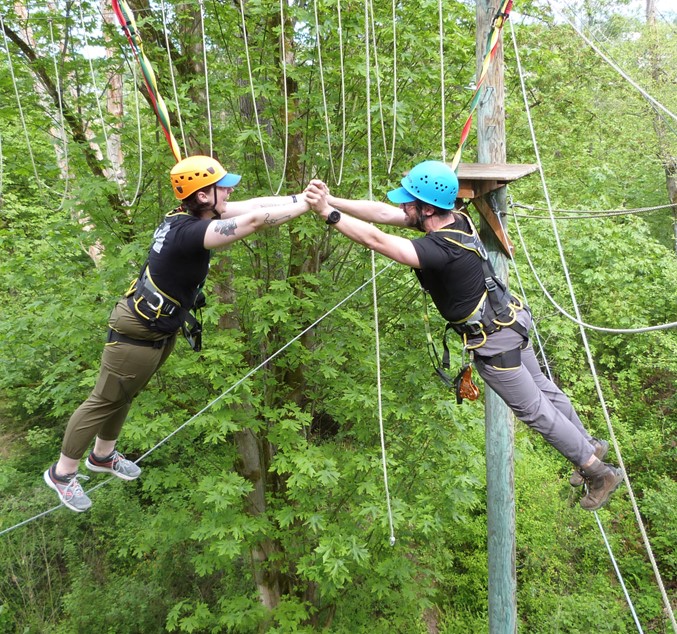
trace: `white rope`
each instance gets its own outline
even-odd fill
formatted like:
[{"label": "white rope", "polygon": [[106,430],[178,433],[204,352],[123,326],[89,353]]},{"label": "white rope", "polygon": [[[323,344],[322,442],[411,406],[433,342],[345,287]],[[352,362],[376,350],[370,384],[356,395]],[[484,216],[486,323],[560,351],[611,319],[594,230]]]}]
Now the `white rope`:
[{"label": "white rope", "polygon": [[288,158],[289,136],[289,107],[288,100],[286,46],[285,35],[285,23],[284,4],[285,0],[280,0],[280,31],[281,53],[281,62],[283,78],[285,131],[284,150],[284,156],[282,170],[282,174],[275,195],[279,195],[285,180]]},{"label": "white rope", "polygon": [[444,48],[444,35],[443,12],[443,5],[442,0],[438,0],[439,37],[440,74],[441,106],[441,153],[442,161],[446,163],[446,132],[445,95],[445,71]]},{"label": "white rope", "polygon": [[176,105],[178,122],[182,139],[184,154],[188,151],[184,130],[178,93],[173,67],[173,64],[169,39],[165,8],[165,1],[161,0],[161,6],[163,30],[168,57],[168,64],[173,90],[174,100]]},{"label": "white rope", "polygon": [[213,156],[214,152],[213,147],[213,139],[212,124],[210,100],[209,81],[208,73],[207,52],[206,36],[204,26],[204,11],[203,0],[199,0],[200,14],[200,20],[202,40],[203,60],[205,79],[205,95],[207,111],[207,115],[209,135],[209,142],[210,156]]},{"label": "white rope", "polygon": [[[97,110],[105,143],[106,151],[106,157],[110,163],[113,171],[112,178],[115,182],[117,186],[120,200],[124,206],[131,207],[134,203],[140,189],[140,182],[134,198],[130,200],[126,199],[119,176],[121,167],[113,157],[108,155],[108,149],[110,145],[107,128],[99,95],[100,92],[98,86],[91,55],[87,60],[89,66]],[[82,6],[82,1],[79,5],[80,23],[83,33],[83,38],[86,49],[89,45]],[[139,153],[141,156],[141,149]]]},{"label": "white rope", "polygon": [[[625,585],[623,577],[618,565],[605,531],[602,525],[597,511],[593,512],[610,558],[618,579],[620,583],[639,632],[642,633],[643,631],[638,619],[633,603]],[[548,377],[552,382],[553,377],[541,338],[535,321],[532,326],[537,342],[539,352],[545,366]],[[510,260],[517,278],[522,297],[526,300],[527,298],[526,292],[520,276],[519,269],[515,260],[512,252],[510,252]],[[499,215],[499,220],[500,221],[507,236],[507,228]]]},{"label": "white rope", "polygon": [[[599,518],[597,511],[594,511],[594,513],[599,529],[608,551],[613,566],[631,611],[639,632],[642,633],[642,629],[637,617],[633,603],[626,588],[623,577],[617,563],[612,549],[608,541],[606,533]],[[533,322],[532,326],[537,342],[539,352],[545,366],[548,377],[552,382],[553,377],[541,338],[535,322]],[[510,260],[517,278],[522,296],[526,301],[527,298],[526,292],[522,282],[517,263],[512,252],[510,252]],[[507,228],[500,216],[498,218],[507,236]]]},{"label": "white rope", "polygon": [[525,108],[529,124],[535,155],[538,166],[545,198],[549,209],[554,233],[563,270],[576,315],[580,333],[595,386],[606,423],[620,466],[637,523],[661,593],[665,608],[668,613],[674,629],[677,633],[677,623],[659,571],[625,466],[620,448],[613,427],[606,404],[585,329],[583,325],[576,297],[570,277],[555,218],[552,209],[532,120],[524,78],[512,21],[510,21],[512,37]]},{"label": "white rope", "polygon": [[398,94],[397,87],[397,7],[396,0],[392,0],[392,14],[393,36],[393,110],[392,133],[391,153],[387,170],[387,174],[391,173],[394,161],[396,143],[397,127],[397,98]]},{"label": "white rope", "polygon": [[[373,305],[375,330],[375,346],[379,432],[381,447],[381,452],[385,494],[390,534],[389,544],[393,547],[396,541],[388,480],[387,459],[383,418],[380,349],[380,339],[377,292],[375,272],[376,268],[374,251],[370,249],[371,257]],[[365,54],[366,104],[367,138],[367,156],[369,191],[369,199],[373,201],[372,182],[372,155],[371,132],[371,96],[370,67],[369,8],[370,0],[365,0]]]},{"label": "white rope", "polygon": [[9,49],[3,16],[0,12],[0,28],[2,29],[4,45],[7,56],[10,73],[11,76],[20,117],[29,155],[33,169],[34,175],[37,183],[43,183],[39,176],[33,153],[29,134],[22,106],[13,65]]},{"label": "white rope", "polygon": [[557,11],[553,2],[549,0],[549,3],[554,13],[558,13],[591,48],[629,83],[637,90],[651,103],[677,122],[677,116],[650,95],[626,73],[612,60],[606,55],[588,38],[580,30],[565,14]]},{"label": "white rope", "polygon": [[[70,178],[70,170],[68,148],[68,138],[65,127],[65,119],[63,109],[63,104],[60,77],[56,56],[56,47],[54,39],[53,26],[53,21],[50,17],[48,24],[49,25],[50,43],[50,48],[52,56],[58,101],[59,115],[60,135],[63,146],[63,161],[64,189],[61,202],[57,210],[62,209],[68,195]],[[55,145],[55,152],[59,158]]]},{"label": "white rope", "polygon": [[242,21],[242,28],[249,79],[250,88],[252,103],[260,146],[268,180],[270,191],[273,192],[273,188],[270,171],[268,165],[260,123],[254,86],[249,47],[246,23],[244,7],[244,0],[240,0],[240,9]]},{"label": "white rope", "polygon": [[335,182],[337,181],[334,165],[331,138],[329,115],[327,103],[327,99],[321,48],[321,43],[320,28],[318,10],[318,0],[313,0],[315,27],[315,36],[318,59],[319,72],[322,96],[325,128],[328,150],[328,155],[332,176]]},{"label": "white rope", "polygon": [[[359,286],[329,310],[266,359],[247,373],[199,411],[138,458],[135,463],[139,463],[190,424],[200,416],[211,408],[262,368],[268,364],[290,346],[312,330],[328,316],[347,302],[375,279],[372,277]],[[60,504],[28,519],[0,531],[1,536],[55,511],[64,505]],[[85,492],[90,493],[110,482],[118,479],[113,476]],[[377,278],[396,263],[392,261],[387,264],[379,271],[374,274]]]},{"label": "white rope", "polygon": [[138,199],[142,185],[143,175],[143,144],[142,135],[141,116],[139,100],[139,91],[137,88],[137,75],[136,64],[132,63],[133,82],[134,88],[132,91],[134,95],[135,110],[137,126],[137,134],[138,154],[139,158],[138,163],[137,178],[137,182],[132,202],[134,202]]},{"label": "white rope", "polygon": [[343,173],[346,148],[346,110],[345,87],[344,58],[344,49],[341,5],[340,0],[337,0],[338,31],[339,39],[339,48],[340,56],[339,61],[340,65],[341,85],[341,100],[342,122],[342,136],[341,157],[338,177],[336,181],[337,186],[341,184]]},{"label": "white rope", "polygon": [[373,1],[369,0],[369,8],[371,28],[371,37],[374,54],[374,69],[376,80],[381,132],[382,140],[384,148],[384,154],[388,155],[383,107],[383,102],[381,92],[381,86],[380,69],[378,59],[378,52],[374,14]]}]

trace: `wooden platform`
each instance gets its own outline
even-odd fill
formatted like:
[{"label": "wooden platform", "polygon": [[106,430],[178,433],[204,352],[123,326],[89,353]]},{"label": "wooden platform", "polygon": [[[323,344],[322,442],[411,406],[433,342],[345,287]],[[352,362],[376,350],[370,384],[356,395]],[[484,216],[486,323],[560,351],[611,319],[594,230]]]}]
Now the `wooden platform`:
[{"label": "wooden platform", "polygon": [[504,230],[497,216],[491,208],[484,195],[536,171],[539,167],[534,164],[498,164],[460,163],[457,172],[459,180],[458,198],[467,199],[475,206],[487,223],[491,227],[506,255],[514,255],[514,246]]},{"label": "wooden platform", "polygon": [[470,163],[460,163],[457,172],[459,180],[459,197],[466,199],[473,199],[537,171],[538,166],[534,164],[492,164]]}]

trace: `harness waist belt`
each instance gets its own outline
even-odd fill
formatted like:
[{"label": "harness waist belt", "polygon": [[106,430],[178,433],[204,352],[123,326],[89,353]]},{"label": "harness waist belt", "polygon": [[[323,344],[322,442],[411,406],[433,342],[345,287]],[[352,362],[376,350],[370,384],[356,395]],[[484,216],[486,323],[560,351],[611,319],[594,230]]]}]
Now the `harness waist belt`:
[{"label": "harness waist belt", "polygon": [[109,328],[107,338],[107,343],[117,342],[157,349],[162,349],[172,337],[168,337],[154,341],[148,340],[135,339],[127,336],[114,330]]},{"label": "harness waist belt", "polygon": [[529,341],[524,341],[520,346],[514,349],[502,352],[492,356],[483,356],[476,353],[474,355],[475,360],[487,365],[502,369],[516,368],[521,365],[521,351],[527,347]]}]

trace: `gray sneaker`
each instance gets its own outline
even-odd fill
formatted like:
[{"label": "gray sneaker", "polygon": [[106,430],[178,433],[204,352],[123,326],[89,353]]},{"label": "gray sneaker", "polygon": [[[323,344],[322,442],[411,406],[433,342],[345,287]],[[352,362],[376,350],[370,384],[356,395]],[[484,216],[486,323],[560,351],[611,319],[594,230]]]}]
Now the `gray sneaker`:
[{"label": "gray sneaker", "polygon": [[76,512],[83,512],[89,509],[92,504],[90,498],[86,495],[81,486],[77,478],[89,479],[87,476],[72,474],[64,478],[57,476],[55,470],[55,465],[53,465],[45,471],[43,475],[45,481],[48,486],[57,492],[59,498],[63,505]]},{"label": "gray sneaker", "polygon": [[141,470],[135,463],[125,458],[124,455],[115,450],[112,454],[103,459],[97,458],[92,451],[85,462],[85,467],[92,471],[97,472],[109,473],[127,481],[133,480],[139,477]]},{"label": "gray sneaker", "polygon": [[593,466],[581,471],[586,480],[587,488],[587,493],[580,501],[580,505],[584,510],[594,511],[603,507],[608,501],[611,495],[623,481],[623,474],[622,470],[606,463],[598,462]]},{"label": "gray sneaker", "polygon": [[[607,454],[609,449],[609,445],[608,441],[599,439],[592,437],[591,443],[595,448],[594,454],[599,460],[603,461]],[[574,487],[581,486],[584,482],[584,478],[579,470],[574,470],[569,479],[570,485]]]}]

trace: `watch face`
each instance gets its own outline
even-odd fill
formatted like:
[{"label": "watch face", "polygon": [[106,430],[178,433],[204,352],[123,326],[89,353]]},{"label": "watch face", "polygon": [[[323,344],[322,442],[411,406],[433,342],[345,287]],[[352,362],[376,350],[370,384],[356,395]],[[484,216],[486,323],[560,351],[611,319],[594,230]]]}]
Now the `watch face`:
[{"label": "watch face", "polygon": [[335,210],[332,210],[328,216],[327,219],[327,224],[335,224],[341,219],[341,215],[339,211]]}]

